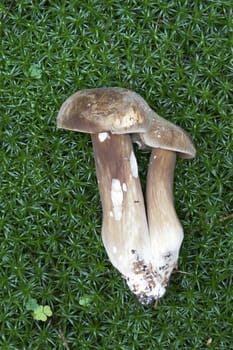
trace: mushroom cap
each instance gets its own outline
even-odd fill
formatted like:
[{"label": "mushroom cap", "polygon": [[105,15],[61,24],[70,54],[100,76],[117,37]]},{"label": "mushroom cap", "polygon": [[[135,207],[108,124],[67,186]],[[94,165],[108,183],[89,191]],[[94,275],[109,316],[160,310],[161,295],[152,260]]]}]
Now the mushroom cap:
[{"label": "mushroom cap", "polygon": [[140,143],[139,139],[141,140],[142,148],[146,149],[154,148],[158,148],[176,151],[181,158],[193,158],[195,155],[195,148],[191,139],[184,130],[161,117],[153,111],[142,97],[134,91],[118,87],[104,88],[98,88],[81,90],[70,96],[62,105],[59,111],[57,119],[57,127],[82,132],[94,134],[95,133],[110,132],[113,134],[127,134],[125,133],[140,134],[132,136],[135,142]]},{"label": "mushroom cap", "polygon": [[81,132],[94,133],[108,132],[109,131],[114,134],[119,134],[139,132],[144,132],[149,129],[149,126],[151,121],[150,114],[153,112],[143,98],[135,92],[124,88],[113,87],[111,88],[101,88],[81,90],[70,96],[62,105],[58,114],[57,121],[57,127]]},{"label": "mushroom cap", "polygon": [[175,151],[181,158],[194,158],[196,153],[194,145],[190,137],[183,129],[176,125],[155,114],[153,118],[153,121],[148,132],[140,133],[139,136],[133,135],[133,141],[138,144],[142,143],[140,147],[146,151],[146,150],[154,148],[158,148],[171,151]]}]

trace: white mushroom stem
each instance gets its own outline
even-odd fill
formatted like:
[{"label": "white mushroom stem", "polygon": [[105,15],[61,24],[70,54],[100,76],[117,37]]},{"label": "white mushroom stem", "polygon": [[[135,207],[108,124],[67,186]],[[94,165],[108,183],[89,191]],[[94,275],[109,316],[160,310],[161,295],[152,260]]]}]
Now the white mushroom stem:
[{"label": "white mushroom stem", "polygon": [[93,147],[95,158],[97,176],[103,212],[102,237],[106,250],[112,263],[124,276],[128,277],[133,272],[133,265],[137,255],[140,259],[144,257],[148,248],[149,236],[143,196],[139,179],[136,159],[132,147],[131,141],[129,135],[117,135],[109,134],[108,137],[95,133],[92,137]]},{"label": "white mushroom stem", "polygon": [[151,155],[148,173],[147,184],[147,207],[149,230],[151,243],[153,268],[161,275],[162,285],[166,286],[173,269],[176,268],[178,259],[179,251],[183,238],[183,230],[175,211],[173,201],[173,179],[176,160],[176,152],[159,149],[153,149]]}]

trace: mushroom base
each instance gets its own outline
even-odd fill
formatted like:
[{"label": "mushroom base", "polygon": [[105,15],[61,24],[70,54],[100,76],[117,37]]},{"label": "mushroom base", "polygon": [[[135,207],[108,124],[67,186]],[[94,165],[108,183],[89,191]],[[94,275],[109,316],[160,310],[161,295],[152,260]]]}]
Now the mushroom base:
[{"label": "mushroom base", "polygon": [[138,299],[141,304],[147,305],[163,297],[166,292],[166,288],[167,286],[168,280],[162,280],[162,276],[154,270],[153,266],[150,261],[148,264],[144,260],[137,257],[137,258],[133,264],[133,274],[129,277],[126,278],[128,286],[132,292],[136,295]]}]

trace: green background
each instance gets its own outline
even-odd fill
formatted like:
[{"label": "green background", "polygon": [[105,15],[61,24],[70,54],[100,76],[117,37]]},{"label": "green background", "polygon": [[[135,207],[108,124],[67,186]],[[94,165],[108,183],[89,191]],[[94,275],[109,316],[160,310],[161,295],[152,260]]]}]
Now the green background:
[{"label": "green background", "polygon": [[[117,0],[57,1],[10,1],[1,1],[0,10],[1,24],[0,61],[1,76],[0,153],[1,166],[0,205],[0,275],[0,346],[1,350],[56,349],[111,349],[115,350],[176,349],[230,349],[232,345],[232,263],[233,219],[223,218],[233,213],[232,194],[233,172],[232,166],[233,132],[232,103],[233,60],[232,49],[233,40],[232,1],[188,1],[182,0],[164,1],[121,1]],[[76,90],[103,86],[118,86],[130,88],[141,94],[157,113],[182,127],[191,134],[197,149],[195,160],[178,160],[175,178],[175,196],[176,210],[186,233],[179,260],[179,269],[189,274],[173,274],[168,292],[155,308],[141,306],[130,292],[119,274],[110,264],[101,241],[101,207],[97,184],[90,136],[56,129],[56,115],[63,101]],[[54,315],[45,322],[35,321],[25,305],[33,297],[42,305],[50,305]],[[136,150],[144,188],[148,156]]]}]

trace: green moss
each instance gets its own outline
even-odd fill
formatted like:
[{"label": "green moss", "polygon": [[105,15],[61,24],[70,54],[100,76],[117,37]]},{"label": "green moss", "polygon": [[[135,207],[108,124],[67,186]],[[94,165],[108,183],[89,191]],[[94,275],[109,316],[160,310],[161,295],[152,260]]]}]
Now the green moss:
[{"label": "green moss", "polygon": [[[64,349],[62,334],[71,349],[112,349],[130,350],[137,349],[230,349],[232,341],[232,269],[231,262],[233,220],[219,220],[232,212],[232,149],[233,145],[232,100],[232,9],[229,1],[126,1],[25,1],[3,1],[0,7],[1,48],[1,102],[0,135],[1,148],[0,225],[1,246],[0,283],[1,310],[0,317],[0,346],[2,350],[45,349]],[[185,230],[185,238],[180,257],[180,269],[190,274],[173,274],[168,293],[155,309],[139,305],[107,258],[100,238],[101,222],[101,210],[97,186],[90,138],[86,135],[56,130],[56,114],[63,100],[77,90],[101,86],[124,86],[139,92],[158,113],[183,127],[193,136],[197,149],[197,158],[192,161],[179,160],[176,171],[175,188],[176,208]],[[29,298],[34,298],[51,307],[53,314],[44,324],[33,320],[26,311],[25,304]],[[142,174],[146,175],[146,156],[137,152]],[[87,307],[79,304],[84,295],[91,296],[92,301]],[[211,337],[213,343],[207,347],[207,342]]]}]

